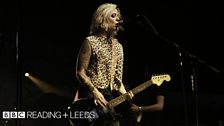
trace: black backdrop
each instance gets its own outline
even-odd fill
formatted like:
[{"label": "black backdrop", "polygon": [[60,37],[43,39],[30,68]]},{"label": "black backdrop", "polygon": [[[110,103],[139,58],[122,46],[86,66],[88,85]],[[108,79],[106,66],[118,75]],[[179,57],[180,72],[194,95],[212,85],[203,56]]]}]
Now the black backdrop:
[{"label": "black backdrop", "polygon": [[[124,73],[124,83],[130,88],[134,87],[150,78],[151,75],[161,73],[167,73],[171,75],[172,81],[165,86],[168,92],[166,100],[165,123],[168,125],[175,125],[195,124],[195,96],[191,86],[190,75],[192,75],[192,67],[196,70],[199,99],[199,122],[206,125],[217,125],[219,120],[223,120],[223,117],[219,116],[223,113],[223,88],[222,84],[223,76],[223,63],[222,58],[223,50],[221,44],[222,40],[223,18],[221,5],[218,1],[208,2],[197,2],[189,0],[177,1],[179,0],[153,1],[112,1],[118,4],[124,19],[124,24],[125,31],[120,34],[120,40],[124,47],[125,56]],[[88,35],[91,16],[95,8],[102,3],[111,1],[71,1],[67,0],[61,1],[48,1],[41,0],[37,1],[7,1],[1,4],[0,38],[1,58],[0,84],[1,111],[12,110],[17,107],[17,97],[21,98],[21,108],[27,109],[31,106],[42,106],[47,105],[51,107],[54,102],[64,107],[71,103],[75,91],[78,84],[75,78],[75,64],[78,51],[80,45],[85,36]],[[45,94],[38,88],[30,80],[23,76],[24,72],[28,72],[34,76],[65,92],[61,95],[54,91],[53,94]],[[158,32],[160,36],[154,34],[146,20],[142,19],[142,16],[146,16]],[[190,58],[185,50],[205,63],[203,63],[194,58]],[[20,54],[16,52],[16,42],[18,40]],[[23,123],[26,125],[35,125],[32,121]],[[183,63],[183,71],[180,70],[180,59]],[[215,67],[220,73],[211,69],[207,66]],[[181,60],[179,56],[180,47],[182,56]],[[20,59],[16,61],[17,53]],[[180,45],[178,49],[174,44]],[[15,37],[18,32],[18,39]],[[0,121],[4,123],[5,119]],[[50,101],[49,105],[46,101]]]}]

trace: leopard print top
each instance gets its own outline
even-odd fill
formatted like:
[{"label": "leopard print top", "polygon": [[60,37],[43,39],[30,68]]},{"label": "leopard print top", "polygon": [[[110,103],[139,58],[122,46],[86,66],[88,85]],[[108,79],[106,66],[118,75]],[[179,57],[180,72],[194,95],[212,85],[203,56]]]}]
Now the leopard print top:
[{"label": "leopard print top", "polygon": [[[109,87],[112,77],[111,78],[112,62],[112,42],[104,37],[94,36],[88,36],[86,39],[88,40],[90,47],[91,45],[92,54],[88,68],[87,73],[88,76],[90,77],[91,81],[96,88],[104,89]],[[118,90],[119,90],[120,87],[122,83],[123,65],[123,48],[121,44],[119,43],[117,39],[113,39],[114,45],[116,49],[116,66],[114,71],[115,71],[113,78],[114,79],[112,82],[113,89]]]}]

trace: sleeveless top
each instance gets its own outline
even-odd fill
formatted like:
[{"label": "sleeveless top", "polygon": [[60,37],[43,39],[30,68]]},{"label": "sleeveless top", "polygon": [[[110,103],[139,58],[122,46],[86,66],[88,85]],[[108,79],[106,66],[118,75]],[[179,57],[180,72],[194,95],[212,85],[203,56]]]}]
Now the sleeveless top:
[{"label": "sleeveless top", "polygon": [[90,77],[91,81],[95,87],[101,89],[105,89],[109,87],[111,82],[111,79],[113,79],[112,84],[113,89],[118,90],[119,90],[120,87],[122,83],[123,65],[123,48],[121,44],[119,43],[117,39],[113,39],[114,45],[116,52],[116,59],[115,63],[114,72],[115,72],[111,78],[112,64],[112,54],[113,56],[112,49],[112,40],[110,39],[106,39],[105,37],[93,36],[89,36],[85,38],[88,40],[89,44],[91,47],[92,52],[89,65],[87,71],[87,75]]}]

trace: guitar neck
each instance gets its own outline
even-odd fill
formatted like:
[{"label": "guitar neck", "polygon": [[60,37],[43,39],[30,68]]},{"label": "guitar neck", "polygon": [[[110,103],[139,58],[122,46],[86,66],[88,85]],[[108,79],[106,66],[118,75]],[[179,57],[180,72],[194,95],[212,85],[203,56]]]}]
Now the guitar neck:
[{"label": "guitar neck", "polygon": [[[127,100],[128,97],[126,96],[129,94],[126,93],[124,94],[119,96],[111,100],[108,104],[108,106],[112,108],[115,107],[123,102]],[[131,91],[134,95],[144,90],[148,87],[152,85],[153,84],[151,80],[150,80],[148,81],[147,81],[140,85],[132,89]]]},{"label": "guitar neck", "polygon": [[140,85],[132,89],[131,91],[134,95],[144,90],[148,87],[152,85],[153,84],[151,80],[149,80]]}]

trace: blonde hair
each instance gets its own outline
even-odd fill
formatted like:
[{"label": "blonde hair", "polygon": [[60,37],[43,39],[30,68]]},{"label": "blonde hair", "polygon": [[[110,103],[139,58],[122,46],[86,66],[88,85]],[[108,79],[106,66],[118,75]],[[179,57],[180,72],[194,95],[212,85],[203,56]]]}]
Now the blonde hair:
[{"label": "blonde hair", "polygon": [[[107,21],[109,17],[110,16],[112,11],[116,9],[118,11],[118,15],[121,20],[121,14],[119,9],[116,4],[109,3],[105,3],[101,5],[96,9],[96,10],[93,15],[92,18],[90,26],[90,35],[95,35],[102,31],[102,30],[107,31],[108,31],[109,28],[108,25]],[[115,30],[113,34],[117,34],[117,30],[116,32]]]}]

